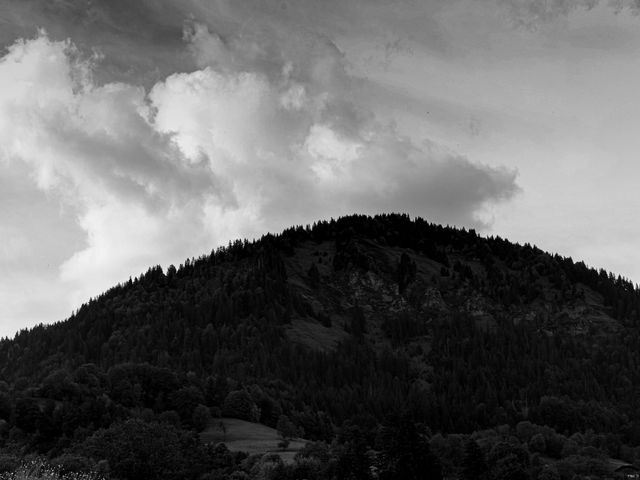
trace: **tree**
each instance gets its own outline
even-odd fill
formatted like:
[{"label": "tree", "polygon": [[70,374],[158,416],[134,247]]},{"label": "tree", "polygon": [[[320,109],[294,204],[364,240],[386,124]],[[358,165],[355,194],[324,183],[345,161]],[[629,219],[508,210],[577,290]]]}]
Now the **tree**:
[{"label": "tree", "polygon": [[560,476],[555,466],[551,465],[545,465],[540,471],[537,478],[539,480],[560,480]]},{"label": "tree", "polygon": [[528,476],[520,460],[514,454],[510,454],[505,457],[499,459],[493,469],[493,476],[495,480],[528,480]]},{"label": "tree", "polygon": [[403,252],[400,259],[397,270],[398,293],[403,294],[408,284],[412,282],[416,277],[417,267],[415,262],[408,256],[406,252]]},{"label": "tree", "polygon": [[494,445],[488,455],[488,464],[492,467],[496,466],[501,459],[512,456],[524,467],[528,466],[529,462],[529,454],[521,445],[513,445],[502,440]]},{"label": "tree", "polygon": [[286,474],[285,473],[286,467],[281,457],[276,454],[266,454],[261,457],[251,470],[251,477],[257,480],[274,480],[286,478]]},{"label": "tree", "polygon": [[380,480],[387,480],[401,479],[406,480],[442,480],[441,466],[436,457],[432,454],[423,428],[419,429],[409,416],[388,419],[384,426],[381,434],[382,450],[380,465]]},{"label": "tree", "polygon": [[355,338],[361,339],[366,331],[366,319],[363,311],[361,307],[357,304],[352,308],[351,315],[351,319],[349,327],[349,331]]},{"label": "tree", "polygon": [[226,442],[226,438],[227,430],[225,423],[221,420],[217,422],[216,423],[216,428],[220,430],[223,434],[223,442]]},{"label": "tree", "polygon": [[532,436],[536,434],[538,427],[529,421],[525,420],[520,422],[516,425],[516,433],[520,441],[527,442],[531,439]]},{"label": "tree", "polygon": [[470,440],[465,444],[465,453],[463,461],[463,468],[462,472],[464,480],[479,480],[485,477],[488,472],[488,467],[483,453],[476,441]]},{"label": "tree", "polygon": [[31,433],[35,432],[41,415],[40,409],[36,400],[32,398],[21,398],[16,401],[14,413],[15,415],[15,425],[26,432]]},{"label": "tree", "polygon": [[192,423],[194,427],[197,432],[201,432],[206,429],[209,424],[211,420],[211,415],[208,407],[199,403],[195,408],[193,412],[192,419]]},{"label": "tree", "polygon": [[367,455],[368,447],[364,434],[360,427],[349,422],[345,422],[340,431],[339,440],[341,444],[333,453],[337,458],[335,474],[339,480],[369,480],[372,478],[371,471],[371,461]]},{"label": "tree", "polygon": [[201,390],[194,386],[188,386],[180,389],[170,395],[169,400],[174,409],[179,413],[182,420],[188,423],[192,421],[195,408],[200,404],[204,404],[205,400]]},{"label": "tree", "polygon": [[249,421],[257,421],[259,418],[259,413],[257,407],[248,392],[244,390],[236,390],[230,392],[226,397],[223,404],[223,414],[226,416]]},{"label": "tree", "polygon": [[11,402],[10,396],[6,393],[0,391],[0,419],[9,420],[11,416],[13,409]]},{"label": "tree", "polygon": [[161,422],[169,424],[179,428],[181,424],[180,415],[174,410],[163,411],[159,416],[159,419]]},{"label": "tree", "polygon": [[320,274],[318,269],[315,263],[313,263],[309,269],[307,273],[310,281],[310,283],[313,288],[317,288],[320,282]]},{"label": "tree", "polygon": [[130,419],[125,422],[113,425],[106,429],[99,430],[84,442],[80,449],[85,455],[96,460],[106,459],[113,477],[129,480],[169,480],[194,479],[206,470],[207,466],[206,454],[195,435],[190,435],[167,424],[159,423],[148,423],[138,419]]},{"label": "tree", "polygon": [[282,441],[278,444],[282,449],[286,449],[288,446],[291,439],[297,434],[297,430],[295,426],[289,419],[286,415],[280,415],[276,427],[278,434],[282,437]]},{"label": "tree", "polygon": [[529,443],[529,447],[532,452],[544,453],[546,450],[546,442],[544,437],[540,432],[531,437],[531,439]]}]

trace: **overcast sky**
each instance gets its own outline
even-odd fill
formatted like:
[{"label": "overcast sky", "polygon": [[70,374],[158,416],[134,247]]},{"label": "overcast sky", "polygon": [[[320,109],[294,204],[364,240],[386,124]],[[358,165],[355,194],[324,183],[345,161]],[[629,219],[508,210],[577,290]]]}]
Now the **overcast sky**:
[{"label": "overcast sky", "polygon": [[177,264],[241,236],[251,238],[290,226],[350,213],[405,212],[441,223],[469,227],[572,257],[640,282],[639,212],[640,144],[640,19],[635,1],[551,0],[5,0],[0,3],[0,267],[0,336],[13,334],[20,328],[64,319],[88,298],[155,265]]}]

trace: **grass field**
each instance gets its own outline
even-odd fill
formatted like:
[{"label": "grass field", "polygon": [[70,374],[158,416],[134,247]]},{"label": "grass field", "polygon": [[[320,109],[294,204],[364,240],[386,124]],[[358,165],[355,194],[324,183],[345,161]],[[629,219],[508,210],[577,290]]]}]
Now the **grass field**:
[{"label": "grass field", "polygon": [[[242,451],[252,454],[277,453],[286,462],[292,462],[295,455],[305,445],[306,441],[302,439],[292,439],[287,449],[283,450],[278,447],[281,438],[275,429],[264,425],[231,418],[219,418],[213,420],[200,436],[203,443],[215,443],[224,442],[231,451]],[[225,428],[220,427],[221,421]]]}]

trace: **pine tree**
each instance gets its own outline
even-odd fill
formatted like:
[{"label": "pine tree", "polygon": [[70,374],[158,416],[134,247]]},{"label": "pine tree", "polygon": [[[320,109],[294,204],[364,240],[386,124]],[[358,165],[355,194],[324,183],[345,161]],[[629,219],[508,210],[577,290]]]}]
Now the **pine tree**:
[{"label": "pine tree", "polygon": [[484,455],[477,442],[470,440],[465,444],[465,453],[463,461],[463,468],[462,472],[464,480],[479,480],[485,477],[488,471],[488,467]]},{"label": "pine tree", "polygon": [[384,480],[393,480],[397,479],[410,480],[442,480],[442,474],[440,462],[431,452],[424,432],[417,428],[410,416],[403,416],[397,419],[389,419],[383,429],[381,437],[383,451],[381,457],[379,479]]}]

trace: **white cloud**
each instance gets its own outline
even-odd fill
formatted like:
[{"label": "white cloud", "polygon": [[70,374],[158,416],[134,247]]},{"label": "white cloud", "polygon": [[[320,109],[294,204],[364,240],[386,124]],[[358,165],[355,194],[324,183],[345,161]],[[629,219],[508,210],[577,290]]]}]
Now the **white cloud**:
[{"label": "white cloud", "polygon": [[288,110],[301,110],[305,105],[307,101],[306,92],[303,86],[298,84],[294,84],[280,96],[280,103],[282,107]]},{"label": "white cloud", "polygon": [[[155,118],[155,126],[161,131],[175,134],[174,140],[189,158],[197,159],[204,150],[211,155],[212,169],[232,173],[226,169],[231,167],[228,163],[241,163],[253,154],[252,149],[259,140],[251,140],[252,138],[268,136],[268,115],[273,108],[270,88],[265,79],[258,75],[250,73],[242,73],[235,75],[218,73],[209,67],[189,74],[174,74],[155,86],[148,97],[157,111]],[[225,162],[225,157],[229,157],[229,162]]]},{"label": "white cloud", "polygon": [[339,137],[332,129],[325,125],[313,125],[305,142],[305,146],[308,152],[312,157],[321,162],[334,161],[341,163],[348,163],[356,160],[359,156],[359,144]]},{"label": "white cloud", "polygon": [[145,270],[149,265],[175,263],[239,236],[252,237],[290,225],[353,212],[406,211],[449,223],[479,224],[478,213],[494,202],[508,198],[516,191],[514,172],[476,165],[433,144],[418,146],[400,135],[393,126],[381,124],[354,93],[360,81],[347,72],[342,55],[331,43],[312,38],[279,38],[258,48],[260,31],[246,41],[240,38],[222,39],[197,25],[187,37],[201,69],[188,73],[176,73],[155,84],[148,94],[142,87],[123,83],[96,84],[92,78],[92,63],[81,58],[70,42],[54,42],[44,35],[14,44],[0,62],[0,155],[5,162],[27,164],[38,187],[73,207],[86,243],[59,266],[59,281],[70,292],[66,300],[72,308],[115,283]]},{"label": "white cloud", "polygon": [[38,188],[55,193],[78,212],[78,224],[87,234],[87,245],[60,266],[61,279],[73,292],[73,306],[129,275],[136,274],[159,261],[177,261],[187,256],[187,252],[211,243],[212,237],[201,234],[205,203],[216,196],[216,179],[203,158],[198,162],[187,161],[169,136],[159,133],[150,121],[149,106],[143,89],[125,84],[94,85],[88,73],[90,66],[76,57],[76,52],[69,42],[53,42],[43,34],[33,40],[16,42],[0,62],[0,141],[4,161],[21,161],[28,165]]}]

